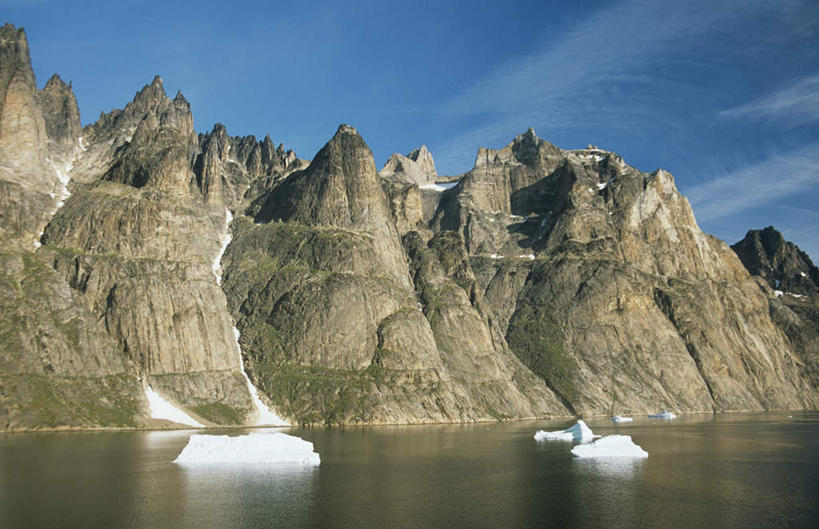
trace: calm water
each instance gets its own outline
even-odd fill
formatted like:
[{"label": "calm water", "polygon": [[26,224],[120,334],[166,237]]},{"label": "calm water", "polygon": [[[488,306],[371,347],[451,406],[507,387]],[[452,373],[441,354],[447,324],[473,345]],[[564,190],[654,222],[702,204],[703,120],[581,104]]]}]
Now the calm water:
[{"label": "calm water", "polygon": [[537,428],[560,429],[572,421],[539,421],[488,425],[290,430],[315,444],[323,460],[320,468],[275,470],[231,468],[212,470],[181,468],[171,462],[186,444],[190,432],[54,433],[0,435],[0,527],[208,528],[213,527],[429,528],[480,527],[716,527],[819,527],[819,413],[788,413],[682,417],[669,423],[636,418],[634,423],[616,427],[604,419],[587,421],[597,434],[626,433],[651,454],[646,461],[613,463],[575,460],[569,455],[570,443],[537,444],[532,437]]}]

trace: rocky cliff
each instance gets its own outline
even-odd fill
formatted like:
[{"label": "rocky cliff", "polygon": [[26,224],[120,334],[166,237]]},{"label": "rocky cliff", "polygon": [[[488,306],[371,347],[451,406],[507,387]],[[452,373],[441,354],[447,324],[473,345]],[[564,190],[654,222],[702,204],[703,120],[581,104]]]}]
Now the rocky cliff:
[{"label": "rocky cliff", "polygon": [[761,290],[768,299],[772,319],[786,334],[796,352],[804,361],[815,387],[819,387],[819,295],[819,271],[808,255],[783,237],[774,227],[770,226],[761,230],[749,230],[744,239],[731,246],[751,274],[758,278]]},{"label": "rocky cliff", "polygon": [[[473,169],[464,175],[440,178],[426,146],[391,158],[379,173],[369,147],[355,129],[344,124],[310,162],[266,138],[231,137],[220,123],[206,134],[196,134],[190,106],[181,93],[169,99],[158,76],[129,102],[82,129],[72,88],[55,75],[38,91],[23,31],[8,24],[0,30],[0,224],[4,281],[0,285],[0,427],[157,426],[145,396],[148,387],[205,425],[254,424],[266,405],[290,421],[319,424],[451,422],[565,415],[643,412],[664,408],[685,412],[817,407],[815,343],[770,288],[750,276],[727,244],[702,233],[669,172],[640,173],[616,154],[593,147],[567,152],[537,137],[531,129],[500,150],[480,149]],[[791,258],[765,253],[765,267],[792,270]],[[256,402],[245,372],[261,391],[264,402]]]}]

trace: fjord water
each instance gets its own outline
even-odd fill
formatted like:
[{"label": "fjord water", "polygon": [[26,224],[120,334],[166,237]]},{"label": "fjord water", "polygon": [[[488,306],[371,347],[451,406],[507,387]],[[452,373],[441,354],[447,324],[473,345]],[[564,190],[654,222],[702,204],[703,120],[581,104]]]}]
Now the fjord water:
[{"label": "fjord water", "polygon": [[[288,430],[314,443],[322,461],[320,467],[260,468],[237,467],[185,468],[172,464],[193,431],[4,434],[0,438],[0,527],[78,527],[189,528],[222,527],[421,528],[438,527],[811,527],[819,524],[819,412],[684,416],[669,422],[636,417],[633,423],[614,425],[604,418],[586,420],[596,434],[628,434],[651,455],[646,460],[610,462],[572,459],[568,442],[536,443],[532,436],[537,429],[562,429],[574,421],[544,421],[444,426]],[[240,435],[248,430],[216,432]]]}]

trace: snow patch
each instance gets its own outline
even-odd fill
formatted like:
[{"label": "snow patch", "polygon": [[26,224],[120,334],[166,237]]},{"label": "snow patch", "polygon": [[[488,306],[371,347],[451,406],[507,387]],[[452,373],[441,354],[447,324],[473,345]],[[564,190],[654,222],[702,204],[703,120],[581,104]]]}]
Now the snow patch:
[{"label": "snow patch", "polygon": [[775,297],[779,297],[783,295],[784,293],[783,291],[779,290],[775,290],[774,293],[775,293]]},{"label": "snow patch", "polygon": [[619,423],[628,422],[632,422],[633,418],[629,417],[617,416],[612,416],[611,418],[612,422]]},{"label": "snow patch", "polygon": [[217,284],[221,285],[222,275],[221,264],[221,260],[226,250],[232,239],[232,234],[229,227],[233,219],[232,213],[226,207],[225,212],[225,226],[222,234],[220,238],[220,249],[217,255],[212,262],[212,271],[217,280]]},{"label": "snow patch", "polygon": [[801,277],[806,278],[807,276],[808,275],[804,272],[800,272]]},{"label": "snow patch", "polygon": [[630,436],[624,435],[609,435],[590,443],[576,446],[571,451],[573,456],[579,458],[601,458],[616,457],[639,458],[648,458],[648,453],[633,442]]},{"label": "snow patch", "polygon": [[568,441],[589,442],[596,436],[583,420],[578,420],[574,425],[567,429],[560,431],[552,431],[550,432],[539,430],[535,433],[534,438],[537,441]]},{"label": "snow patch", "polygon": [[677,418],[677,415],[671,412],[664,410],[660,412],[655,414],[649,414],[647,418],[661,419],[665,420],[669,420]]},{"label": "snow patch", "polygon": [[503,257],[502,255],[496,254],[492,254],[491,253],[490,258],[495,259],[502,259]]},{"label": "snow patch", "polygon": [[440,182],[430,183],[424,184],[419,186],[419,189],[424,189],[431,190],[437,192],[442,192],[451,189],[457,185],[460,181],[455,181],[453,182]]},{"label": "snow patch", "polygon": [[521,259],[526,259],[533,260],[535,259],[535,255],[533,254],[522,254],[517,257]]},{"label": "snow patch", "polygon": [[437,185],[445,190],[448,190],[453,188],[459,184],[460,180],[455,180],[457,181],[447,182],[438,182]]},{"label": "snow patch", "polygon": [[167,420],[181,424],[197,427],[205,427],[200,423],[162,397],[149,386],[145,386],[145,395],[150,407],[151,418]]},{"label": "snow patch", "polygon": [[254,425],[257,426],[285,426],[289,425],[286,421],[273,412],[261,399],[258,393],[258,389],[253,384],[250,380],[244,368],[240,344],[239,343],[240,333],[234,324],[233,330],[236,346],[239,356],[239,363],[242,374],[245,380],[253,402],[260,415]]},{"label": "snow patch", "polygon": [[320,465],[319,453],[314,452],[313,444],[300,438],[282,433],[253,433],[236,437],[224,435],[191,435],[188,443],[174,462],[180,464],[283,464]]},{"label": "snow patch", "polygon": [[[240,334],[239,330],[234,325],[232,328],[238,356],[239,365],[254,404],[259,414],[254,426],[271,426],[290,425],[271,410],[260,398],[258,391],[249,378],[244,368],[241,347],[239,342]],[[216,278],[217,284],[221,285],[222,276],[221,261],[227,247],[232,239],[232,234],[230,230],[230,224],[233,219],[232,213],[226,207],[225,212],[225,226],[220,240],[221,244],[219,252],[212,264],[213,273]]]}]

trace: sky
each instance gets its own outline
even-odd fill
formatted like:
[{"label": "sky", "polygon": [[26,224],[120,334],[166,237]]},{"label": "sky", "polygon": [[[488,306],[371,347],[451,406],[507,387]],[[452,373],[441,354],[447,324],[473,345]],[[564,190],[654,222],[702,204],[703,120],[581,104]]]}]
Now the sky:
[{"label": "sky", "polygon": [[478,147],[500,148],[531,126],[541,138],[567,150],[592,144],[618,153],[643,172],[663,168],[673,173],[679,190],[689,198],[701,229],[733,244],[748,231],[773,225],[819,263],[819,4],[816,0],[534,1],[359,1],[327,2],[221,1],[173,2],[132,1],[0,0],[1,21],[26,27],[35,74],[41,87],[53,72],[73,84],[84,125],[95,121],[100,112],[122,107],[158,73],[170,98],[180,89],[192,105],[196,130],[205,132],[221,121],[232,135],[269,136],[310,159],[343,122],[356,127],[372,149],[379,168],[393,152],[407,153],[423,143],[432,151],[440,174],[455,175],[471,169]]}]

